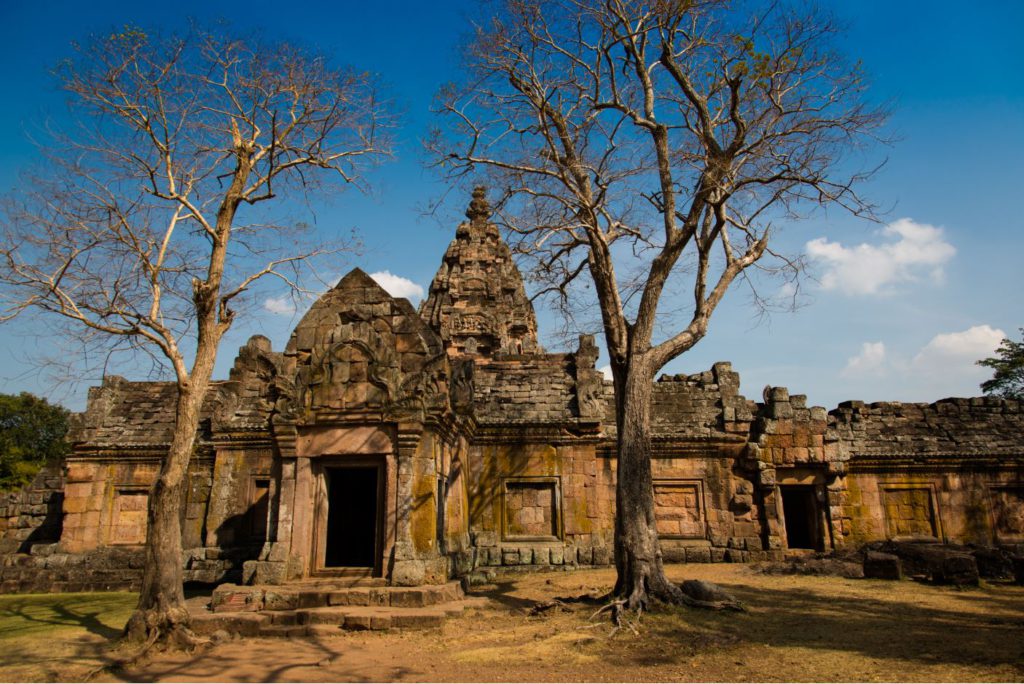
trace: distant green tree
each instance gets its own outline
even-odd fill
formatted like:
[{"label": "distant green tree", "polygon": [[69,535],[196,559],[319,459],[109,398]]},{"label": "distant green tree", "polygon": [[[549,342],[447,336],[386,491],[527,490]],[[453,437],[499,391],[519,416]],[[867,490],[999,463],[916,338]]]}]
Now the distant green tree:
[{"label": "distant green tree", "polygon": [[46,463],[61,457],[67,452],[66,434],[68,429],[69,410],[28,393],[24,392],[19,395],[0,394],[0,490],[14,489],[27,484]]},{"label": "distant green tree", "polygon": [[996,351],[996,356],[977,361],[977,365],[983,366],[994,370],[993,378],[982,383],[981,388],[986,394],[1008,398],[1024,399],[1024,328],[1021,328],[1022,342],[1015,342],[1008,338],[1003,339]]}]

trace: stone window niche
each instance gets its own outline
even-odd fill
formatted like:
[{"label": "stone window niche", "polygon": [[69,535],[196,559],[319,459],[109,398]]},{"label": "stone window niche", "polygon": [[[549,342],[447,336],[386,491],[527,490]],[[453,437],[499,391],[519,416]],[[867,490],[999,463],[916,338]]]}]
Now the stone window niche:
[{"label": "stone window niche", "polygon": [[990,487],[990,493],[992,504],[993,526],[998,542],[1024,542],[1024,483]]},{"label": "stone window niche", "polygon": [[112,511],[109,540],[111,544],[122,545],[140,545],[145,543],[147,529],[148,487],[118,487],[115,492]]},{"label": "stone window niche", "polygon": [[882,503],[886,527],[886,534],[889,539],[904,537],[923,537],[940,538],[941,533],[933,488],[930,484],[886,484],[882,485]]},{"label": "stone window niche", "polygon": [[559,541],[562,537],[560,489],[558,478],[510,478],[503,480],[503,505],[502,538],[507,541]]},{"label": "stone window niche", "polygon": [[706,517],[704,507],[703,484],[702,480],[661,479],[653,482],[656,525],[659,537],[667,539],[706,539]]}]

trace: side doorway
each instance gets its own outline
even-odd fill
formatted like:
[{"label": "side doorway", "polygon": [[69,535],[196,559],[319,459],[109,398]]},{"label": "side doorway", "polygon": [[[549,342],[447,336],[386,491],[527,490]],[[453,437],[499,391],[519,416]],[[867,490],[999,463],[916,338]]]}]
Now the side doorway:
[{"label": "side doorway", "polygon": [[822,526],[822,512],[818,497],[818,487],[814,485],[781,485],[779,489],[781,495],[787,545],[791,549],[808,549],[818,551],[824,550],[824,538]]}]

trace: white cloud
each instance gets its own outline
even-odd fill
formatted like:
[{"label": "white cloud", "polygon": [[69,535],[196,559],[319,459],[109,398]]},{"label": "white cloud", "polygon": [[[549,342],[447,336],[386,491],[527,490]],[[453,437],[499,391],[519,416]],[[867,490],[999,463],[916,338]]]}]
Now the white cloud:
[{"label": "white cloud", "polygon": [[265,299],[263,304],[263,308],[270,313],[278,315],[291,315],[295,313],[296,309],[294,301],[287,295],[279,297],[273,297]]},{"label": "white cloud", "polygon": [[385,270],[370,274],[370,277],[385,289],[388,293],[394,297],[410,299],[414,304],[424,297],[424,289],[419,285],[410,280],[400,276],[394,275]]},{"label": "white cloud", "polygon": [[597,370],[602,373],[605,379],[610,381],[613,380],[613,375],[612,370],[610,365],[606,365],[598,368]]},{"label": "white cloud", "polygon": [[839,373],[850,396],[874,400],[931,401],[950,396],[976,396],[980,394],[979,384],[989,376],[989,371],[976,365],[977,360],[991,356],[1006,335],[1002,330],[986,325],[978,325],[962,331],[936,334],[913,355],[890,354],[883,342],[864,342],[859,354],[848,359],[846,365]]},{"label": "white cloud", "polygon": [[917,370],[931,372],[947,372],[950,367],[969,365],[973,367],[975,361],[992,355],[1006,335],[1001,329],[995,329],[988,325],[978,325],[961,332],[939,334],[933,337],[913,358],[912,367]]},{"label": "white cloud", "polygon": [[889,224],[880,233],[888,240],[876,245],[865,243],[850,247],[823,237],[808,242],[805,247],[810,257],[824,264],[825,270],[821,280],[824,289],[837,289],[848,295],[875,295],[888,293],[895,284],[920,281],[923,276],[940,283],[944,275],[943,267],[956,253],[956,249],[944,239],[943,229],[904,218]]},{"label": "white cloud", "polygon": [[855,378],[867,375],[878,376],[885,372],[887,359],[885,346],[883,342],[864,342],[861,348],[861,352],[856,356],[849,358],[845,367],[840,373],[841,378]]}]

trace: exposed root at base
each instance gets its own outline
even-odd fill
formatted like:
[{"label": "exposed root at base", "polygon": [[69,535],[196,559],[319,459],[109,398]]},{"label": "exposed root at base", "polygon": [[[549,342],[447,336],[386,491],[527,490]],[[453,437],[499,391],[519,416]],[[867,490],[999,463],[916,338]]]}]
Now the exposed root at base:
[{"label": "exposed root at base", "polygon": [[680,585],[668,583],[658,591],[644,588],[646,583],[642,583],[625,598],[607,597],[609,601],[590,616],[591,621],[608,612],[614,627],[609,636],[613,635],[620,629],[624,627],[639,635],[640,617],[651,599],[671,605],[681,605],[708,610],[723,611],[746,612],[746,608],[730,594],[717,585],[709,582],[694,580],[688,580]]},{"label": "exposed root at base", "polygon": [[[627,608],[629,601],[625,599],[613,601],[603,606],[591,615],[590,620],[592,621],[606,611],[610,612],[611,616],[611,620],[614,626],[608,636],[610,638],[616,634],[623,626],[633,632],[633,634],[639,636],[639,632],[640,618],[643,612],[643,603],[639,604],[635,611],[630,610]],[[635,618],[630,620],[629,615],[635,612]]]},{"label": "exposed root at base", "polygon": [[[198,635],[183,625],[174,625],[169,631],[156,627],[150,629],[147,637],[138,650],[127,656],[116,658],[110,663],[99,666],[85,675],[82,681],[87,683],[102,672],[119,672],[139,664],[155,649],[160,650],[180,650],[190,653],[209,647],[213,642],[209,639]],[[126,647],[134,643],[127,633],[118,646]]]}]

